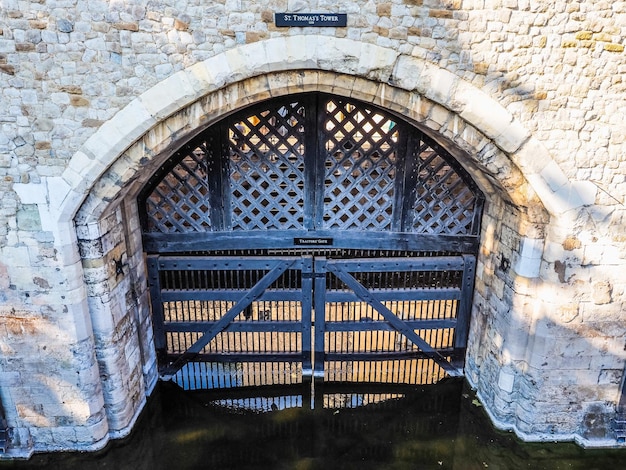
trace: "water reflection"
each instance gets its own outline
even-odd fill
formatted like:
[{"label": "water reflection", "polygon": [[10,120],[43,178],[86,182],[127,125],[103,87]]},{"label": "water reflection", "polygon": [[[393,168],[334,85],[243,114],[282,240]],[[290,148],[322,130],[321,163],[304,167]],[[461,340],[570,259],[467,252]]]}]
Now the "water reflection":
[{"label": "water reflection", "polygon": [[[518,442],[512,434],[496,432],[490,426],[480,406],[463,381],[456,379],[418,387],[406,387],[393,394],[387,390],[355,390],[353,385],[328,389],[319,386],[315,395],[330,407],[303,408],[293,390],[272,397],[269,388],[256,398],[241,395],[229,397],[209,391],[184,392],[173,384],[161,383],[132,435],[123,441],[114,442],[97,454],[40,454],[25,462],[0,462],[0,468],[103,469],[155,470],[160,469],[391,469],[437,469],[470,470],[486,469],[615,469],[626,468],[626,450],[584,450],[573,444],[531,444]],[[387,400],[378,400],[387,394]]]}]

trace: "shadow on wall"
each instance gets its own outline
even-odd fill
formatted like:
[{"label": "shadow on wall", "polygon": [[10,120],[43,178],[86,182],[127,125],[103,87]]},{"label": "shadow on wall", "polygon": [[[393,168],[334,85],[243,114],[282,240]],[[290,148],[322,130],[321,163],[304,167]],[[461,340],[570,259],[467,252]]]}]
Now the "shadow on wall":
[{"label": "shadow on wall", "polygon": [[[625,358],[626,332],[623,327],[625,320],[620,298],[624,295],[607,281],[593,281],[596,277],[600,279],[619,279],[620,266],[609,267],[586,264],[585,246],[571,237],[565,239],[560,250],[549,246],[540,259],[541,278],[522,278],[505,264],[496,265],[492,282],[478,278],[470,342],[466,368],[473,383],[478,384],[478,394],[488,405],[488,410],[497,426],[514,430],[523,438],[530,440],[542,439],[567,440],[573,439],[586,446],[614,445],[617,436],[614,418],[620,397]],[[555,260],[549,259],[556,251],[561,255]],[[596,226],[587,229],[597,234]],[[498,243],[494,243],[494,251],[498,252]],[[499,279],[503,284],[498,288]]]},{"label": "shadow on wall", "polygon": [[[470,378],[479,385],[479,395],[488,404],[495,422],[501,427],[514,428],[522,437],[535,438],[575,439],[586,444],[614,444],[613,420],[620,395],[620,385],[624,373],[626,333],[623,326],[626,319],[619,306],[623,288],[609,281],[622,277],[620,265],[602,267],[608,257],[592,253],[600,250],[592,245],[597,238],[612,239],[611,231],[623,232],[623,224],[609,226],[615,206],[603,210],[581,207],[571,221],[544,218],[533,203],[526,207],[490,200],[484,219],[479,271],[472,326],[473,336],[468,351]],[[534,50],[546,51],[547,39],[537,27],[531,36],[527,22],[529,12],[510,8],[484,10],[481,17],[460,9],[458,0],[405,2],[416,6],[419,15],[408,29],[410,39],[414,33],[416,48],[411,53],[456,73],[493,96],[523,123],[530,123],[544,101],[548,107],[547,94],[528,81],[537,76]],[[519,266],[529,240],[540,242],[531,249],[537,253],[533,279]],[[558,6],[545,4],[536,14],[548,23],[557,16]],[[495,175],[491,168],[482,164],[481,170],[493,181],[506,181],[507,175]],[[478,38],[477,27],[467,28],[479,20],[484,22],[484,38]],[[555,194],[564,207],[572,206],[565,193]],[[553,241],[568,223],[560,244]],[[622,257],[616,247],[608,247],[616,256],[616,260]],[[611,204],[617,203],[624,211],[624,204],[612,198]],[[564,55],[562,48],[549,53]]]}]

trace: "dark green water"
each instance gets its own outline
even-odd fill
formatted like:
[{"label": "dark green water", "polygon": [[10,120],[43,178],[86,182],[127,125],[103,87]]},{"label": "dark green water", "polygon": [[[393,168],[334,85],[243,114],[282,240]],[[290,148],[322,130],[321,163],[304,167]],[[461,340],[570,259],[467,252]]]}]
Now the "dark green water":
[{"label": "dark green water", "polygon": [[[182,392],[172,385],[161,384],[150,401],[132,435],[124,440],[112,442],[106,449],[97,453],[38,454],[28,461],[0,462],[0,468],[93,469],[130,469],[134,470],[185,469],[322,469],[394,469],[514,470],[519,469],[626,470],[626,450],[584,450],[573,443],[543,444],[519,442],[511,433],[496,432],[491,426],[480,405],[462,381],[445,381],[438,384],[402,392],[403,397],[355,408],[333,408],[309,410],[296,407],[264,412],[218,407],[210,395],[200,392]],[[333,395],[334,403],[355,401],[359,394]]]}]

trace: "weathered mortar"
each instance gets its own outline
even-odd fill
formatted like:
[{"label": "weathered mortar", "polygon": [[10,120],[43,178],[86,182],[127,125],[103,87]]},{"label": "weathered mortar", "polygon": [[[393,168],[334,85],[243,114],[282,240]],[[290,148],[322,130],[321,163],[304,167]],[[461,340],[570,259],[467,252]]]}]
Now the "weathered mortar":
[{"label": "weathered mortar", "polygon": [[[141,2],[23,2],[4,0],[0,15],[0,293],[2,324],[1,392],[19,449],[87,449],[103,446],[107,436],[127,433],[156,377],[140,235],[133,186],[163,160],[167,147],[232,107],[271,96],[271,90],[344,92],[394,108],[456,144],[474,159],[464,163],[488,195],[466,372],[498,426],[513,428],[527,439],[575,438],[591,446],[613,442],[607,420],[615,406],[624,362],[624,314],[626,131],[624,31],[626,27],[626,3],[506,0],[480,1],[441,0],[353,2],[278,1],[265,3],[239,0],[212,2],[170,0],[147,6]],[[205,102],[182,110],[165,124],[157,124],[189,104],[185,90],[159,86],[177,73],[219,56]],[[348,12],[347,29],[278,28],[273,25],[274,11],[302,10]],[[271,49],[270,63],[239,52],[243,46],[296,35],[321,37],[316,50]],[[488,113],[466,107],[461,87],[492,99]],[[67,185],[84,202],[57,216]],[[321,41],[325,37],[344,38],[364,47],[350,52]],[[138,137],[119,141],[90,137],[122,135],[132,123]],[[107,124],[122,109],[128,110],[124,126],[107,130]],[[145,114],[132,101],[151,89]],[[25,370],[54,372],[45,384]],[[54,398],[69,388],[72,403],[61,404]],[[226,93],[209,93],[244,79]],[[164,95],[171,97],[169,105],[154,110]],[[285,69],[297,71],[264,78],[265,74]],[[315,73],[321,69],[345,75]],[[549,151],[549,163],[538,146]],[[141,145],[131,146],[145,132]],[[521,127],[508,126],[514,117]]]}]

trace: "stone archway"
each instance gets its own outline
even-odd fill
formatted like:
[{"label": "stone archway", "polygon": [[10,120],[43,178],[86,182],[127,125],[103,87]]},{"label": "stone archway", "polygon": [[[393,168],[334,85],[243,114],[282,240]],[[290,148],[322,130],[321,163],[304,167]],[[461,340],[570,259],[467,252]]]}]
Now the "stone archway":
[{"label": "stone archway", "polygon": [[[570,182],[546,152],[512,115],[487,95],[451,73],[419,59],[377,46],[324,36],[295,36],[273,39],[230,50],[176,74],[141,95],[97,131],[73,157],[62,177],[52,178],[48,188],[48,201],[60,201],[60,207],[48,206],[57,245],[67,265],[83,272],[88,282],[81,298],[76,298],[77,314],[89,315],[96,346],[110,436],[127,434],[156,379],[143,258],[134,197],[148,176],[167,158],[170,147],[184,142],[222,116],[250,103],[295,92],[322,91],[356,98],[404,115],[451,152],[480,185],[488,200],[483,223],[484,236],[478,266],[478,280],[474,309],[478,311],[472,329],[466,374],[479,391],[488,389],[498,377],[506,382],[514,372],[495,356],[497,337],[509,340],[513,349],[524,349],[510,332],[517,326],[529,328],[523,321],[513,327],[510,316],[494,320],[506,296],[511,305],[527,305],[528,295],[510,288],[516,277],[538,278],[548,214],[562,214],[589,202],[596,193],[584,182]],[[500,412],[494,407],[491,415],[503,426],[517,426],[515,412]],[[78,258],[74,245],[78,239],[81,252]],[[482,393],[493,404],[494,394]],[[89,313],[84,312],[85,301],[89,306]]]}]

